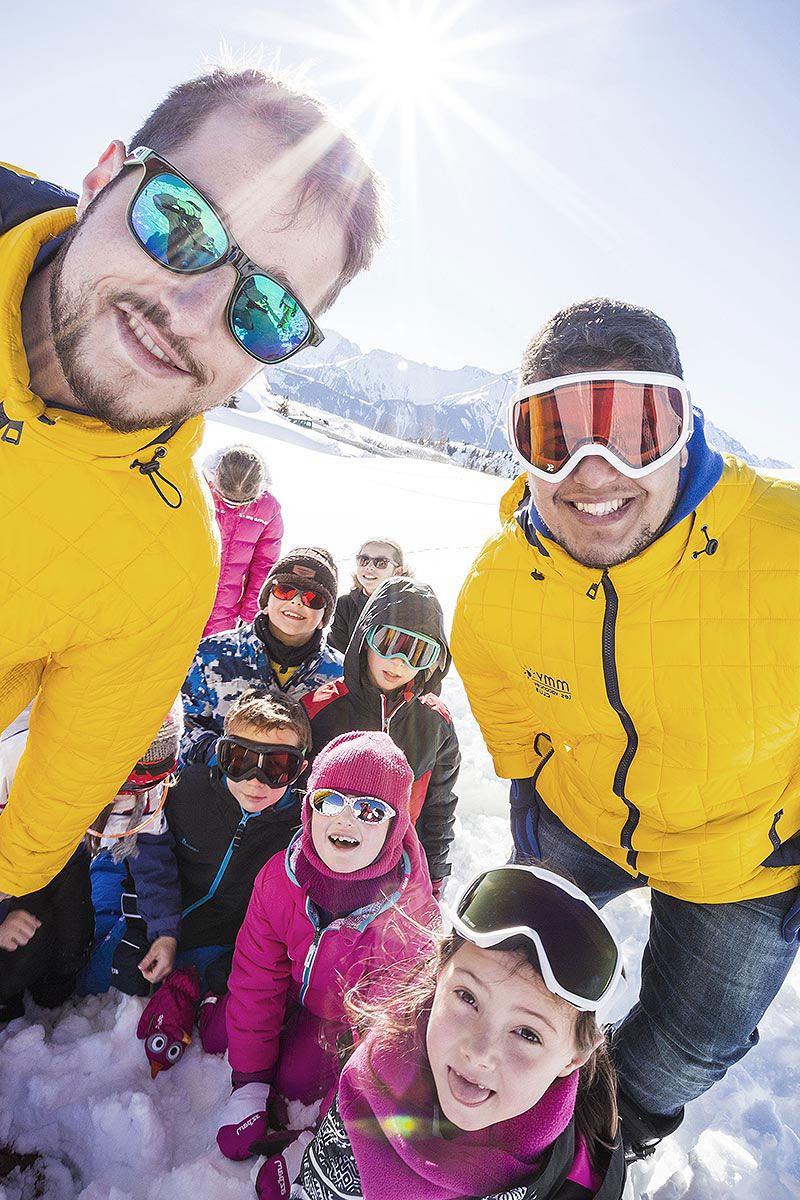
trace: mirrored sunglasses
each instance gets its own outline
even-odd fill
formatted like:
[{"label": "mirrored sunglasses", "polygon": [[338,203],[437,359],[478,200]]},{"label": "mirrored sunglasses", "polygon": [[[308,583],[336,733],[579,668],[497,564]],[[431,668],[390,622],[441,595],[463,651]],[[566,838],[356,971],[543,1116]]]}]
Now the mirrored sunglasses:
[{"label": "mirrored sunglasses", "polygon": [[609,371],[565,376],[522,387],[511,399],[508,410],[508,440],[524,467],[537,477],[555,483],[569,475],[583,458],[593,454],[604,458],[628,478],[645,476],[677,455],[692,435],[693,421],[690,396],[683,381],[673,375],[644,372]]},{"label": "mirrored sunglasses", "polygon": [[227,306],[226,319],[230,333],[248,354],[259,361],[271,365],[285,360],[307,346],[317,346],[323,341],[323,333],[291,290],[253,262],[239,246],[212,205],[198,189],[165,159],[147,147],[138,147],[126,160],[124,166],[142,168],[142,177],[128,205],[126,218],[129,230],[140,247],[159,264],[176,273],[193,274],[208,271],[222,265],[232,265],[237,275]]},{"label": "mirrored sunglasses", "polygon": [[349,807],[356,819],[366,824],[378,824],[389,820],[397,815],[394,809],[386,802],[378,798],[366,796],[351,796],[332,789],[316,789],[308,794],[309,804],[314,811],[328,817],[339,816],[345,807]]},{"label": "mirrored sunglasses", "polygon": [[383,659],[402,659],[411,669],[420,670],[432,667],[438,660],[441,653],[441,647],[436,640],[420,634],[390,625],[380,625],[369,630],[366,637],[367,645]]},{"label": "mirrored sunglasses", "polygon": [[302,773],[305,759],[305,750],[296,747],[255,742],[229,735],[219,738],[216,745],[217,763],[220,770],[234,782],[241,782],[255,778],[269,788],[285,787],[295,783]]},{"label": "mirrored sunglasses", "polygon": [[292,600],[298,595],[305,606],[314,610],[325,609],[325,598],[312,589],[301,590],[295,587],[274,582],[270,585],[270,592],[277,600],[286,601]]}]

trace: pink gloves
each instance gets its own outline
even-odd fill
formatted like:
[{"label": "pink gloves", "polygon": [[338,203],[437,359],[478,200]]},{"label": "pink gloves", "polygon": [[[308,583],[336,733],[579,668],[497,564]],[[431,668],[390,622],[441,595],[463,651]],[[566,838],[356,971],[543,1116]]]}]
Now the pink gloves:
[{"label": "pink gloves", "polygon": [[282,1153],[255,1164],[251,1175],[254,1179],[257,1197],[261,1200],[285,1200],[290,1196],[292,1185],[299,1174],[303,1155],[314,1136],[311,1131],[306,1130],[298,1134],[288,1130],[294,1140],[284,1148]]},{"label": "pink gloves", "polygon": [[216,1139],[220,1150],[228,1159],[243,1160],[251,1156],[252,1142],[265,1137],[267,1130],[267,1120],[266,1107],[270,1090],[268,1083],[251,1082],[235,1089],[226,1102]]}]

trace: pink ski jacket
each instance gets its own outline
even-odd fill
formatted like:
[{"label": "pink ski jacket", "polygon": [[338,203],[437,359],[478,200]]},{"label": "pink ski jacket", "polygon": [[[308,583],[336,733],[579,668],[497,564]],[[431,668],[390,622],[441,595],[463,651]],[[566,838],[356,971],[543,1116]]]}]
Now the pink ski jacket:
[{"label": "pink ski jacket", "polygon": [[386,986],[385,968],[394,963],[411,963],[431,953],[431,931],[439,925],[439,909],[434,899],[424,854],[412,827],[403,841],[404,874],[397,891],[386,900],[375,902],[321,928],[317,910],[295,878],[293,867],[299,847],[299,833],[285,852],[274,855],[257,876],[247,913],[237,938],[230,977],[227,1019],[229,1064],[234,1072],[262,1074],[266,1082],[277,1066],[280,1031],[289,1008],[298,1003],[331,1026],[332,1039],[347,1026],[342,996],[368,972],[377,972],[375,987]]},{"label": "pink ski jacket", "polygon": [[280,504],[272,493],[266,491],[246,505],[236,506],[225,501],[210,485],[221,537],[221,557],[219,583],[213,609],[203,633],[203,637],[234,627],[238,618],[247,623],[251,622],[257,611],[257,597],[267,575],[280,554],[283,526]]}]

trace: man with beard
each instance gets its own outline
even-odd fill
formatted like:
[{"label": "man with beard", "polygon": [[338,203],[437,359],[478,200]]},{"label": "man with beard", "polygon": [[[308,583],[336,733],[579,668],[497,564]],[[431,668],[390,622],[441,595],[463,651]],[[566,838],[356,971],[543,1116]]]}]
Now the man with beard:
[{"label": "man with beard", "polygon": [[[218,566],[213,512],[191,459],[203,436],[202,412],[221,404],[259,370],[322,340],[314,319],[332,303],[343,286],[369,263],[381,237],[381,185],[354,141],[334,125],[319,101],[262,72],[217,70],[175,88],[132,139],[130,153],[115,139],[85,177],[76,211],[69,194],[15,169],[0,169],[0,666],[0,731],[33,700],[29,736],[0,825],[0,894],[22,896],[43,886],[62,868],[87,827],[114,795],[163,719],[182,683],[212,604]],[[288,318],[247,328],[240,311],[254,296]],[[167,207],[191,214],[191,237],[171,238]]]},{"label": "man with beard", "polygon": [[509,404],[509,440],[524,469],[502,501],[502,530],[481,550],[459,595],[452,639],[453,656],[499,776],[511,779],[511,820],[516,861],[542,860],[571,879],[601,905],[634,887],[651,887],[651,922],[638,1001],[612,1034],[623,1134],[630,1158],[645,1155],[681,1122],[685,1103],[702,1094],[758,1041],[757,1025],[793,964],[800,925],[800,487],[761,476],[740,460],[720,455],[705,442],[702,414],[691,408],[673,332],[654,312],[599,298],[560,311],[535,336],[523,357],[520,388]]}]

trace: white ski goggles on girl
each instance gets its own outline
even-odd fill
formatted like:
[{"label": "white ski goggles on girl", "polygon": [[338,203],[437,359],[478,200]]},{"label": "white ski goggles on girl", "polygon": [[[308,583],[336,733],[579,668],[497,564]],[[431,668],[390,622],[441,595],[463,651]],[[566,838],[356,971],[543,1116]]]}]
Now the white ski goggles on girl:
[{"label": "white ski goggles on girl", "polygon": [[542,976],[548,989],[581,1011],[594,1011],[606,1006],[624,979],[621,951],[615,937],[599,910],[581,890],[566,880],[542,868],[518,864],[510,864],[481,873],[467,886],[451,916],[454,932],[479,948],[516,949],[522,939],[534,945]]},{"label": "white ski goggles on girl", "polygon": [[348,795],[333,789],[317,789],[306,794],[312,810],[325,816],[332,817],[340,815],[346,807],[349,807],[355,819],[366,824],[378,824],[388,821],[397,815],[394,809],[386,802],[376,797]]},{"label": "white ski goggles on girl", "polygon": [[683,381],[675,375],[621,370],[568,375],[521,387],[510,399],[507,416],[507,433],[509,444],[526,470],[545,481],[556,483],[567,477],[582,459],[592,454],[602,457],[628,478],[644,477],[678,455],[691,436],[693,425],[690,395]]}]

